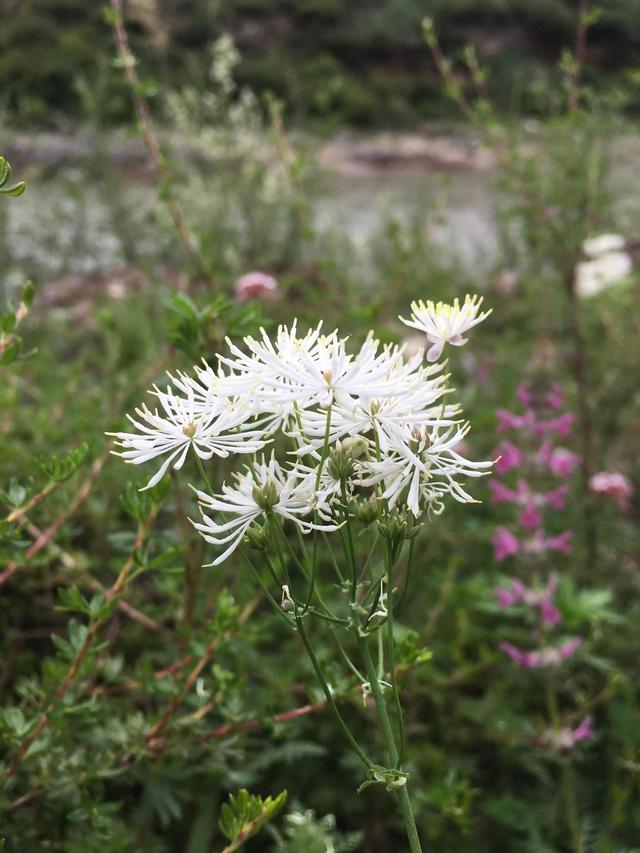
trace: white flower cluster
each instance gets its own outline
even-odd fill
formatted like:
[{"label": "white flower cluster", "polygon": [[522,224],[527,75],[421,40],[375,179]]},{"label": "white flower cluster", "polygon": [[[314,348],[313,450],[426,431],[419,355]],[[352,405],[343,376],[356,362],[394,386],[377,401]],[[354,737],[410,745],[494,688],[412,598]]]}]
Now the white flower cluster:
[{"label": "white flower cluster", "polygon": [[[115,432],[119,453],[128,463],[139,464],[160,456],[165,459],[145,488],[152,488],[171,466],[179,470],[191,448],[200,460],[250,453],[250,465],[216,496],[197,491],[203,519],[195,525],[207,541],[227,548],[212,564],[217,565],[234,551],[256,519],[274,514],[297,525],[304,534],[314,529],[334,530],[344,521],[345,500],[370,489],[382,511],[406,507],[417,519],[427,510],[440,513],[445,494],[461,502],[473,502],[459,479],[484,475],[492,462],[469,462],[457,449],[468,430],[458,405],[448,401],[450,392],[442,363],[423,364],[423,352],[408,359],[402,346],[382,345],[370,334],[356,353],[349,353],[346,340],[335,331],[325,336],[320,325],[299,338],[295,320],[290,328],[280,326],[273,341],[263,329],[259,338],[246,337],[242,350],[228,340],[229,356],[220,356],[217,371],[205,363],[191,376],[181,373],[170,377],[173,388],[152,389],[160,408],[153,411],[144,406],[130,419],[137,432]],[[411,320],[402,322],[426,333],[430,359],[448,343],[461,345],[464,333],[490,313],[478,314],[482,300],[467,298],[463,306],[414,302]],[[257,454],[271,443],[278,449],[285,438],[293,461],[283,467],[274,456],[260,461]]]}]

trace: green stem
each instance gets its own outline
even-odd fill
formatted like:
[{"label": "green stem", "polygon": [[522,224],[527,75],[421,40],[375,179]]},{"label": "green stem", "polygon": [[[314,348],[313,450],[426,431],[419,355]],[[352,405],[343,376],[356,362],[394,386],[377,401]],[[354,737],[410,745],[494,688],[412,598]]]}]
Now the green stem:
[{"label": "green stem", "polygon": [[[398,753],[390,720],[387,711],[384,698],[366,639],[361,637],[361,647],[366,666],[372,693],[383,732],[389,757],[390,766],[397,767],[398,759]],[[399,804],[411,853],[422,853],[422,848],[420,842],[410,799],[406,784],[397,790]]]},{"label": "green stem", "polygon": [[[561,768],[561,779],[565,809],[565,818],[571,835],[573,850],[577,853],[583,853],[584,849],[582,840],[576,803],[575,789],[573,775],[570,766],[563,764]],[[550,676],[546,679],[546,690],[547,706],[552,725],[556,729],[561,728],[561,722],[555,686]]]},{"label": "green stem", "polygon": [[317,677],[320,683],[330,709],[339,727],[345,736],[347,740],[367,769],[373,769],[374,765],[360,746],[355,739],[341,715],[336,705],[329,687],[325,679],[313,648],[306,633],[302,619],[296,614],[296,623],[299,633],[312,664]]},{"label": "green stem", "polygon": [[201,460],[197,453],[194,453],[196,463],[200,473],[203,478],[208,490],[210,495],[213,495],[214,493]]},{"label": "green stem", "polygon": [[399,757],[399,764],[403,760],[405,748],[405,733],[404,718],[397,683],[394,641],[394,613],[393,590],[393,562],[389,545],[386,550],[386,576],[387,598],[387,638],[390,679],[396,712],[400,740]]}]

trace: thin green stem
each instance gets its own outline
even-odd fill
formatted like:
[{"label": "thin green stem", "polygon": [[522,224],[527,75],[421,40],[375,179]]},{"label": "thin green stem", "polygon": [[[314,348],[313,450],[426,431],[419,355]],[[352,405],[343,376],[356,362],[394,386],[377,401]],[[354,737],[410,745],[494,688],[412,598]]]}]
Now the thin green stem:
[{"label": "thin green stem", "polygon": [[393,572],[393,563],[389,545],[386,550],[386,576],[387,598],[387,637],[390,679],[396,712],[400,742],[399,753],[399,763],[403,760],[405,748],[405,734],[404,717],[397,684],[395,657],[394,630]]},{"label": "thin green stem", "polygon": [[[572,845],[575,853],[583,853],[584,849],[580,828],[576,800],[574,780],[570,766],[563,764],[561,768],[561,779],[565,809],[565,817],[572,841]],[[546,680],[546,692],[547,706],[551,722],[555,730],[560,728],[561,722],[556,692],[552,677],[548,676]]]},{"label": "thin green stem", "polygon": [[334,570],[339,581],[342,585],[344,582],[344,577],[339,567],[332,547],[330,543],[329,538],[326,533],[323,532],[323,536],[329,550]]},{"label": "thin green stem", "polygon": [[197,453],[194,453],[196,463],[200,473],[203,478],[209,492],[212,496],[214,493],[205,470],[201,460]]},{"label": "thin green stem", "polygon": [[[398,753],[390,720],[387,711],[383,694],[377,676],[366,638],[361,638],[361,646],[370,682],[371,690],[387,747],[391,767],[398,767]],[[410,799],[406,783],[397,790],[399,804],[411,853],[422,853],[422,848],[420,842]]]},{"label": "thin green stem", "polygon": [[367,769],[373,769],[374,765],[360,746],[355,739],[339,711],[336,705],[331,691],[325,679],[313,648],[306,633],[302,619],[296,614],[296,622],[299,633],[318,679],[320,683],[330,709],[339,727],[349,743]]},{"label": "thin green stem", "polygon": [[261,577],[257,569],[253,565],[242,549],[240,552],[242,557],[254,575],[258,583],[265,593],[268,599],[280,616],[287,624],[291,629],[292,625],[290,620],[285,614],[277,601],[273,597],[267,586]]}]

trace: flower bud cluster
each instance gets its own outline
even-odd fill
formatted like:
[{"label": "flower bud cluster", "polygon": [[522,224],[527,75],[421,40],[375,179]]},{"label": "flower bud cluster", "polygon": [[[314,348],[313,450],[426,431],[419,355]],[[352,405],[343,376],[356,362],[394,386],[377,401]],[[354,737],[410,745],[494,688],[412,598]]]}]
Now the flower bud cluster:
[{"label": "flower bud cluster", "polygon": [[[501,561],[517,555],[524,566],[528,566],[534,580],[529,586],[514,576],[493,592],[501,609],[519,608],[534,625],[532,632],[533,648],[525,649],[503,640],[499,645],[502,652],[521,669],[535,669],[558,666],[575,655],[584,640],[578,635],[553,638],[553,633],[562,630],[562,614],[555,600],[558,588],[557,572],[549,572],[545,582],[541,582],[541,560],[549,553],[571,554],[572,530],[549,536],[544,527],[545,511],[565,508],[570,483],[556,481],[568,479],[580,459],[570,451],[555,444],[556,437],[569,438],[573,415],[562,412],[563,400],[562,387],[556,384],[542,393],[535,393],[529,385],[522,385],[516,393],[524,411],[519,414],[502,410],[498,411],[499,431],[515,432],[515,440],[503,441],[498,450],[500,457],[494,468],[499,477],[490,481],[493,504],[512,504],[517,510],[518,536],[505,526],[498,526],[492,540],[496,560]],[[591,721],[588,717],[576,730],[567,727],[546,731],[539,743],[559,749],[569,749],[577,742],[591,737]],[[512,486],[504,481],[517,470],[517,482]]]}]

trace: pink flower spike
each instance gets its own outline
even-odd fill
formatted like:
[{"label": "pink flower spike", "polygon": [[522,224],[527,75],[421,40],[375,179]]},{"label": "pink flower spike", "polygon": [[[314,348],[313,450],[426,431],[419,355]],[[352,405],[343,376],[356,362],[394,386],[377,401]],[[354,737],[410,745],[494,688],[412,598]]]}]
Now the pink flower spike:
[{"label": "pink flower spike", "polygon": [[530,407],[533,401],[530,386],[527,382],[520,385],[516,391],[516,396],[519,402],[526,408]]},{"label": "pink flower spike", "polygon": [[488,484],[492,492],[491,501],[492,504],[507,502],[517,501],[519,495],[514,490],[510,489],[497,480],[490,480]]},{"label": "pink flower spike", "polygon": [[238,302],[243,302],[253,298],[272,299],[277,295],[278,286],[275,278],[265,273],[258,271],[253,271],[244,275],[235,282],[234,287],[234,292]]},{"label": "pink flower spike", "polygon": [[491,541],[494,547],[494,556],[496,560],[500,561],[518,552],[519,548],[519,541],[506,527],[498,527]]},{"label": "pink flower spike", "polygon": [[497,474],[503,474],[514,468],[520,467],[522,456],[520,449],[511,441],[503,441],[496,451],[499,457],[494,467]]},{"label": "pink flower spike", "polygon": [[522,508],[519,518],[520,522],[524,528],[533,529],[539,527],[542,521],[542,519],[540,515],[533,504],[534,503],[529,502]]},{"label": "pink flower spike", "polygon": [[624,474],[616,472],[599,472],[591,477],[589,483],[590,490],[596,494],[601,495],[610,499],[623,511],[627,509],[633,492],[633,488],[629,480]]}]

